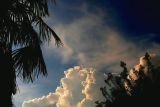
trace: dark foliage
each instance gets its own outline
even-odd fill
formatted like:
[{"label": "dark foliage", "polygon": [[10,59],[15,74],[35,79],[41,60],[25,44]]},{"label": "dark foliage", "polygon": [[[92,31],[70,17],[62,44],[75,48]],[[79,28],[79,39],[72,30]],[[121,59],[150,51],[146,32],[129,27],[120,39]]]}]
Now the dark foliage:
[{"label": "dark foliage", "polygon": [[[110,88],[110,90],[108,93],[105,88],[106,87],[101,88],[102,93],[105,98],[105,101],[96,101],[96,107],[134,107],[147,106],[152,107],[157,106],[159,105],[160,91],[160,68],[153,65],[152,64],[150,55],[147,53],[146,53],[143,59],[145,60],[146,64],[145,66],[139,65],[139,66],[138,70],[137,70],[133,68],[133,70],[134,72],[136,77],[134,78],[131,77],[134,75],[127,71],[126,65],[124,62],[120,62],[122,63],[120,64],[123,69],[123,71],[118,75],[113,75],[110,72],[108,75],[108,78],[105,80],[107,89],[108,88]],[[111,83],[114,84],[114,87],[111,87],[107,84]],[[111,76],[112,75],[112,77],[113,78],[110,78]]]},{"label": "dark foliage", "polygon": [[61,41],[60,39],[52,29],[43,21],[43,18],[49,15],[48,10],[48,3],[47,5],[48,0],[2,0],[0,4],[0,66],[1,76],[0,80],[1,86],[0,91],[5,94],[0,96],[1,101],[0,103],[0,107],[11,107],[13,106],[12,101],[12,97],[16,92],[17,87],[16,82],[16,76],[20,77],[23,80],[27,82],[33,82],[35,78],[39,76],[39,74],[46,75],[47,75],[47,71],[45,63],[43,57],[41,49],[41,45],[45,42],[49,42],[52,36],[53,36],[55,40],[55,44],[58,46],[62,45]]}]

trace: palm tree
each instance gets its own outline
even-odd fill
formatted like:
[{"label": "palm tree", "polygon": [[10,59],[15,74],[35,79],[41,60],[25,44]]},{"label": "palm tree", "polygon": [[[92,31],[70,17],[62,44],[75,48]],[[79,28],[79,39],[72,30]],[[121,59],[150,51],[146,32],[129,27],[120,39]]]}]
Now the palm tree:
[{"label": "palm tree", "polygon": [[3,0],[0,4],[0,72],[1,70],[0,84],[2,88],[0,88],[1,93],[5,93],[1,95],[0,96],[0,107],[11,107],[13,106],[12,101],[12,97],[16,92],[17,86],[16,82],[16,78],[17,76],[21,78],[23,80],[27,82],[33,82],[35,78],[39,76],[39,75],[43,75],[45,76],[47,75],[47,71],[45,63],[43,57],[41,47],[44,43],[45,42],[49,42],[52,35],[55,39],[55,44],[58,46],[62,45],[62,43],[60,39],[56,34],[43,20],[43,18],[49,15],[48,10],[48,1],[46,0]]}]

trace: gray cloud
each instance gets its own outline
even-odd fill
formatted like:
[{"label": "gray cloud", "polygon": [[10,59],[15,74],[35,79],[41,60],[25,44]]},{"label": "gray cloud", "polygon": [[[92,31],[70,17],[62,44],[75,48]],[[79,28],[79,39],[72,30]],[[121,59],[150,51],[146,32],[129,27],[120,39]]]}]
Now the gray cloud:
[{"label": "gray cloud", "polygon": [[[138,42],[133,39],[134,40],[129,40],[123,36],[121,35],[123,34],[108,25],[106,25],[107,20],[112,20],[109,18],[104,19],[104,15],[102,11],[98,11],[98,13],[91,13],[85,9],[84,9],[80,11],[84,13],[82,17],[80,17],[75,20],[71,23],[67,24],[68,25],[62,24],[56,26],[56,30],[58,34],[62,36],[62,39],[64,43],[64,47],[60,49],[55,49],[54,44],[53,43],[55,42],[52,42],[50,48],[56,50],[57,54],[62,58],[63,63],[67,63],[70,61],[75,60],[80,64],[78,65],[83,65],[87,67],[93,67],[97,69],[101,69],[102,67],[106,65],[110,71],[117,71],[119,68],[119,64],[120,60],[124,60],[124,61],[128,62],[129,65],[133,65],[135,64],[135,60],[133,59],[137,58],[142,55],[147,51],[150,51],[156,53],[159,48],[159,45],[155,43],[150,43],[146,45],[146,41],[148,41],[148,37]],[[146,46],[146,48],[143,47]]]}]

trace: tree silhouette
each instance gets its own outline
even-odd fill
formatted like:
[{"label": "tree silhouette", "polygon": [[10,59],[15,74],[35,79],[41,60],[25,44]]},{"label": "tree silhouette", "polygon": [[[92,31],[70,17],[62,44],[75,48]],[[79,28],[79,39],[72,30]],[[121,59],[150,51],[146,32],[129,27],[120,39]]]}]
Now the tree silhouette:
[{"label": "tree silhouette", "polygon": [[45,42],[49,42],[52,36],[54,37],[56,46],[60,46],[62,44],[60,39],[56,34],[43,20],[43,18],[49,15],[48,10],[48,3],[47,5],[48,0],[3,0],[0,4],[0,69],[1,73],[0,82],[1,87],[0,89],[1,93],[5,93],[0,96],[1,101],[0,102],[0,107],[11,107],[13,106],[12,101],[12,97],[16,92],[17,87],[16,80],[16,76],[17,76],[23,79],[24,81],[29,82],[33,82],[35,78],[39,76],[40,74],[45,76],[46,74],[47,76],[47,71],[43,57],[41,49],[41,44],[42,46]]},{"label": "tree silhouette", "polygon": [[[120,65],[123,69],[123,71],[118,75],[111,76],[115,78],[116,82],[116,84],[110,91],[106,92],[107,94],[104,94],[104,90],[103,88],[103,92],[101,88],[102,94],[103,95],[105,99],[105,101],[99,101],[95,102],[97,107],[100,107],[97,105],[100,105],[102,107],[128,107],[132,106],[136,107],[148,105],[146,106],[151,106],[159,105],[160,91],[160,82],[159,84],[160,78],[160,70],[159,66],[156,66],[152,64],[151,59],[151,57],[147,52],[143,58],[143,63],[145,64],[140,64],[135,67],[129,71],[128,71],[125,63],[123,62],[120,63]],[[107,78],[105,81],[105,83],[111,82],[112,81]],[[108,96],[108,93],[110,94],[112,101],[111,99],[105,96]],[[106,87],[110,87],[110,85],[106,84]],[[108,74],[111,75],[111,73]]]}]

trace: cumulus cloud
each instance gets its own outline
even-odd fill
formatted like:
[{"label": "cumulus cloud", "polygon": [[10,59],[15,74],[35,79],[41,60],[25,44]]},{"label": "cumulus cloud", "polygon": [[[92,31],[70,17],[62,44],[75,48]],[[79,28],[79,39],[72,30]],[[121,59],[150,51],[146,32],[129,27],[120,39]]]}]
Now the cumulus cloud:
[{"label": "cumulus cloud", "polygon": [[95,105],[94,101],[95,102],[97,100],[104,100],[99,89],[99,88],[105,84],[104,82],[104,78],[105,78],[102,73],[95,72],[95,70],[91,68],[82,68],[78,66],[76,66],[76,67],[68,69],[69,70],[64,71],[65,77],[60,80],[61,86],[59,87],[57,87],[56,91],[40,98],[36,98],[28,101],[24,101],[22,105],[22,107],[50,107],[54,104],[58,107],[90,107]]}]

